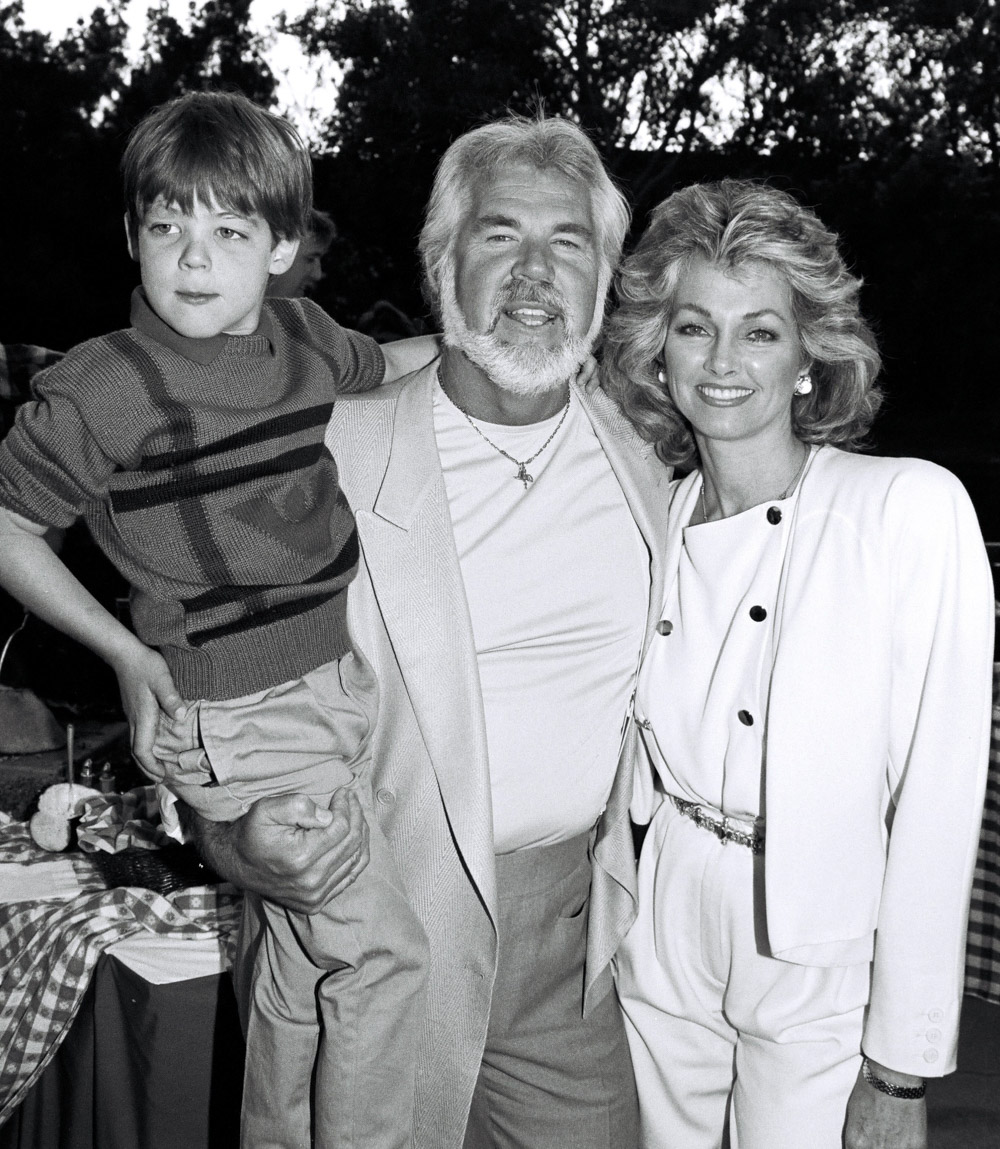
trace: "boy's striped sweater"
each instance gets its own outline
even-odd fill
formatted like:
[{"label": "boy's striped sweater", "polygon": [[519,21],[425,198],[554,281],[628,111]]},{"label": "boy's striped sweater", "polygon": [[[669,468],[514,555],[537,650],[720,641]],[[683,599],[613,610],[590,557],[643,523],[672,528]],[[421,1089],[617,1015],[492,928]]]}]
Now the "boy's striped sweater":
[{"label": "boy's striped sweater", "polygon": [[0,504],[39,524],[65,527],[82,515],[98,543],[132,586],[132,618],[139,639],[161,651],[184,698],[235,698],[289,680],[347,652],[346,593],[359,559],[353,515],[338,485],[336,466],[322,439],[337,392],[377,387],[385,373],[381,351],[371,339],[342,328],[308,300],[268,300],[255,334],[196,340],[180,337],[151,311],[140,288],[133,297],[131,328],[83,343],[35,381],[36,400],[21,407],[15,425],[0,447]]}]

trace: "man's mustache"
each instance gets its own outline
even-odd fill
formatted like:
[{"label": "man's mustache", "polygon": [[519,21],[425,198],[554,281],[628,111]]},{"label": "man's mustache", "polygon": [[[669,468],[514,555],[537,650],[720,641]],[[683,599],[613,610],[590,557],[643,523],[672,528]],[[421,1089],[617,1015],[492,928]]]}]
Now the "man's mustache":
[{"label": "man's mustache", "polygon": [[493,316],[490,331],[494,329],[502,313],[517,305],[534,305],[565,317],[568,310],[567,300],[558,289],[544,284],[535,284],[514,281],[501,286],[493,299]]}]

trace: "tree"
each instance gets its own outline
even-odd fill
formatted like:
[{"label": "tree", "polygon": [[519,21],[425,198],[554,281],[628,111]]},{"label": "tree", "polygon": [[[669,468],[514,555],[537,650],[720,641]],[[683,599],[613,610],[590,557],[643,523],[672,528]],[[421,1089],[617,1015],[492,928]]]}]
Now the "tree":
[{"label": "tree", "polygon": [[150,109],[188,91],[209,88],[238,90],[265,107],[273,104],[276,81],[264,57],[264,38],[250,27],[250,0],[208,0],[198,9],[194,0],[190,0],[187,23],[183,24],[170,14],[166,0],[160,0],[158,8],[148,10],[148,22],[140,61],[130,72],[106,117],[106,127],[115,130],[131,128]]},{"label": "tree", "polygon": [[10,342],[32,342],[61,349],[91,333],[105,312],[100,293],[109,262],[107,255],[120,243],[121,230],[115,174],[116,158],[98,124],[101,111],[119,83],[125,61],[122,49],[126,31],[117,2],[95,11],[89,23],[80,23],[62,40],[54,44],[45,35],[25,29],[20,1],[0,7],[0,141],[5,159],[5,175],[0,184],[0,242],[4,255],[0,338]]},{"label": "tree", "polygon": [[564,78],[546,52],[550,6],[545,0],[414,0],[404,8],[387,0],[350,0],[344,5],[317,5],[300,20],[288,26],[311,52],[327,51],[347,65],[338,96],[338,112],[328,129],[325,154],[316,159],[316,196],[318,205],[332,212],[341,233],[328,262],[337,264],[336,278],[330,276],[323,301],[342,317],[352,319],[382,295],[413,315],[422,307],[412,258],[423,205],[436,162],[453,138],[472,125],[511,108],[524,112],[542,104],[560,109],[565,104]]},{"label": "tree", "polygon": [[550,111],[572,116],[591,132],[611,164],[622,151],[641,151],[651,184],[687,154],[717,151],[722,145],[765,154],[783,147],[845,163],[891,146],[912,149],[932,136],[956,150],[971,150],[982,163],[996,159],[1000,95],[994,81],[1000,58],[996,0],[905,0],[890,4],[864,0],[642,0],[541,0],[498,4],[493,0],[348,1],[316,4],[291,27],[310,51],[328,50],[346,66],[336,116],[329,128],[329,146],[368,159],[416,154],[431,145],[434,152],[479,119],[509,108],[526,112],[543,101]]}]

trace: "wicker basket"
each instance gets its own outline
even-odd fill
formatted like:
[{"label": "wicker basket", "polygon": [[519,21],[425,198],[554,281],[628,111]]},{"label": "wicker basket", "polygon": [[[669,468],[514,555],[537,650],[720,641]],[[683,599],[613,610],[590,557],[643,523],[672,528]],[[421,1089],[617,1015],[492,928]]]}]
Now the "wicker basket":
[{"label": "wicker basket", "polygon": [[222,879],[203,863],[195,851],[189,846],[177,845],[156,849],[133,847],[114,853],[97,851],[88,855],[109,888],[127,886],[145,888],[164,894],[193,886],[219,883]]}]

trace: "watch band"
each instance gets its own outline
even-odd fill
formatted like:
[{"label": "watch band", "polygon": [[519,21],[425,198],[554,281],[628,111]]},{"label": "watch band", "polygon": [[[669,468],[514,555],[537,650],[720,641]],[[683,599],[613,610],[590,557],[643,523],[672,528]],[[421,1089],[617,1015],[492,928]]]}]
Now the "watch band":
[{"label": "watch band", "polygon": [[871,1068],[867,1057],[863,1057],[862,1064],[862,1074],[867,1083],[877,1090],[891,1097],[899,1099],[912,1100],[923,1098],[927,1087],[923,1082],[918,1086],[901,1086],[893,1084],[875,1075]]}]

